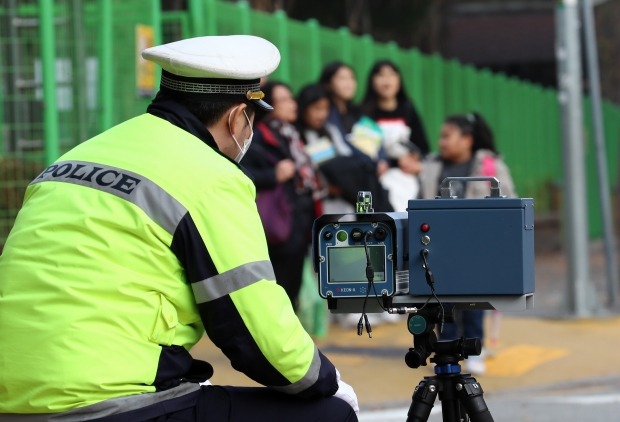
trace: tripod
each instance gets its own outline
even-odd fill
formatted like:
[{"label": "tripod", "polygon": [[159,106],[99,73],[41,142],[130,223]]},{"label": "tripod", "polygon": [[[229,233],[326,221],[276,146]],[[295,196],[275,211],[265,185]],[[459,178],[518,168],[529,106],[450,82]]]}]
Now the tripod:
[{"label": "tripod", "polygon": [[[483,391],[481,385],[469,374],[462,374],[459,362],[471,355],[479,355],[481,351],[481,341],[477,338],[460,339],[449,341],[438,341],[434,329],[443,311],[436,306],[429,309],[423,309],[408,318],[407,325],[414,338],[414,347],[410,349],[405,358],[406,364],[413,369],[426,365],[427,359],[434,351],[435,355],[430,361],[435,363],[435,375],[425,377],[414,390],[412,401],[408,414],[407,422],[418,422],[427,421],[438,395],[442,405],[443,422],[494,422],[483,398]],[[449,321],[453,320],[451,311],[445,318]]]}]

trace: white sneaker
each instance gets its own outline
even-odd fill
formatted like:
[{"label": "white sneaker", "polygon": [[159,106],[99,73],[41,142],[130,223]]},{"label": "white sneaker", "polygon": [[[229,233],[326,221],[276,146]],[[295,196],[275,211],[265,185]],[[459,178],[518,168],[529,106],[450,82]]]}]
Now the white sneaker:
[{"label": "white sneaker", "polygon": [[481,356],[470,356],[465,360],[467,371],[473,375],[483,375],[486,371],[486,366],[484,360]]}]

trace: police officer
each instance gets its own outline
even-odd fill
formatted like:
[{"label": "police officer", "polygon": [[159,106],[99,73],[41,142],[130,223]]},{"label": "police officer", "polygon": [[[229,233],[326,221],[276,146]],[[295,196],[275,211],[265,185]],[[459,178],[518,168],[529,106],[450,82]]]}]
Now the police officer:
[{"label": "police officer", "polygon": [[[255,201],[255,187],[237,164],[250,146],[254,114],[272,109],[262,98],[258,80],[275,69],[281,59],[277,48],[266,40],[251,36],[217,36],[193,38],[146,49],[142,57],[163,66],[160,91],[145,112],[75,147],[35,178],[27,189],[25,200],[0,258],[0,421],[42,420],[161,421],[279,421],[355,421],[358,408],[355,394],[302,328],[283,289],[276,283]],[[192,358],[189,351],[205,333],[228,356],[233,367],[265,387],[245,388],[210,385],[212,366]]]}]

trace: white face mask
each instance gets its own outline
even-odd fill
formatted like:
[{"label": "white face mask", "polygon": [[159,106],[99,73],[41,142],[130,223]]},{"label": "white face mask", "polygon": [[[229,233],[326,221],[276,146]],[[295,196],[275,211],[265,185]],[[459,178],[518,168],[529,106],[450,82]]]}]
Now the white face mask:
[{"label": "white face mask", "polygon": [[249,148],[253,137],[253,131],[251,123],[249,118],[245,110],[243,111],[247,121],[248,125],[250,128],[250,136],[243,141],[243,146],[241,146],[233,133],[231,126],[231,119],[233,112],[239,107],[237,106],[230,112],[228,121],[229,127],[230,132],[233,139],[238,147],[240,151],[234,159],[238,163],[239,163]]}]

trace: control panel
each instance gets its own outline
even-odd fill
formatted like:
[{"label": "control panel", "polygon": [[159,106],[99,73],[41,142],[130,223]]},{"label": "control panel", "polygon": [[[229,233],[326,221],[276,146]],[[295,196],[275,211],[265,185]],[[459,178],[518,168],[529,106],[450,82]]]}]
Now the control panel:
[{"label": "control panel", "polygon": [[[395,293],[394,268],[394,245],[393,230],[384,222],[361,221],[332,223],[323,226],[318,233],[318,250],[319,288],[320,295],[324,298],[340,297],[364,297],[368,294],[372,296],[391,296]],[[367,277],[366,268],[369,261],[373,271],[372,287]]]}]

